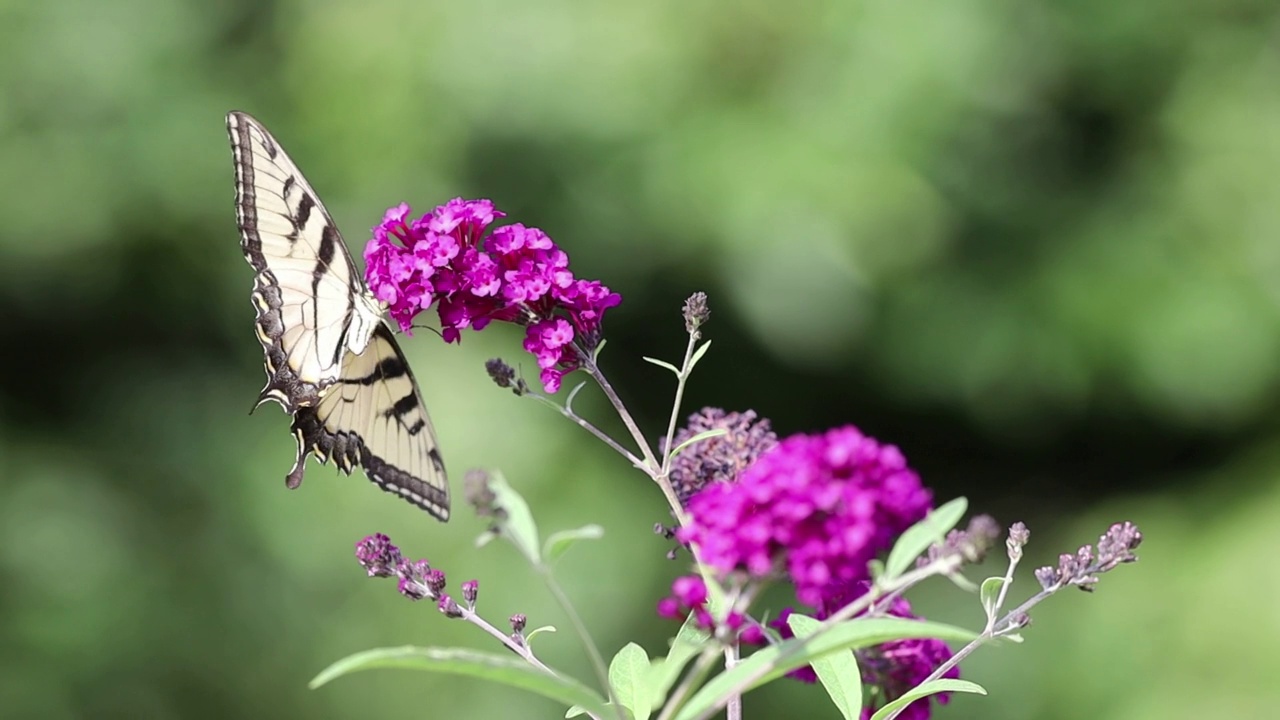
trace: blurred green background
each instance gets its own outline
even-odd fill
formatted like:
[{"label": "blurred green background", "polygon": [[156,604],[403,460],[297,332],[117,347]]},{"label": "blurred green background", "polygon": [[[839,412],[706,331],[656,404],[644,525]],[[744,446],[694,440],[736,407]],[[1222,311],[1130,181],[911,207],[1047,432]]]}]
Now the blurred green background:
[{"label": "blurred green background", "polygon": [[[248,297],[252,276],[238,249],[224,112],[240,108],[262,119],[304,169],[358,253],[386,207],[407,200],[420,212],[457,195],[492,198],[513,220],[543,228],[569,252],[580,277],[600,278],[625,298],[609,315],[604,366],[652,436],[666,423],[671,378],[639,356],[677,357],[684,347],[679,304],[695,289],[711,295],[713,348],[694,377],[685,412],[707,404],[760,411],[784,435],[851,422],[901,448],[941,499],[966,494],[975,509],[1031,524],[1034,552],[1014,597],[1032,593],[1030,570],[1128,518],[1146,532],[1141,563],[1105,578],[1094,596],[1070,593],[1041,607],[1023,645],[980,651],[963,670],[993,695],[955,699],[937,718],[1076,718],[1265,717],[1276,708],[1280,519],[1280,11],[1273,1],[648,2],[231,2],[8,0],[0,5],[0,459],[0,718],[560,717],[554,704],[476,681],[391,671],[355,675],[313,693],[305,683],[332,660],[367,647],[409,643],[492,647],[484,636],[363,576],[351,553],[359,537],[380,530],[460,581],[479,578],[483,611],[497,622],[516,611],[565,629],[541,643],[545,659],[589,681],[588,667],[549,596],[505,545],[472,546],[482,526],[461,502],[461,475],[472,466],[502,468],[548,531],[599,521],[608,538],[572,550],[559,573],[606,653],[634,638],[656,655],[672,629],[651,611],[679,570],[650,528],[667,518],[661,498],[635,471],[550,411],[492,387],[482,363],[495,355],[530,368],[516,331],[498,327],[448,347],[424,330],[406,344],[441,437],[459,511],[447,526],[331,467],[313,467],[299,492],[283,489],[294,446],[275,406],[247,416],[263,377]],[[817,688],[783,682],[747,697],[748,717],[837,717]],[[978,627],[978,602],[939,582],[912,596],[930,616]],[[614,430],[598,394],[586,391],[578,407]]]}]

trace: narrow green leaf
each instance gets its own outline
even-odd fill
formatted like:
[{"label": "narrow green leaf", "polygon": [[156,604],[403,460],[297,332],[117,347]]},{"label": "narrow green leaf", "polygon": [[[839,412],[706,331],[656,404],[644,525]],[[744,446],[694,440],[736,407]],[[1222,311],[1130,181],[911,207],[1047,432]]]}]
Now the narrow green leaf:
[{"label": "narrow green leaf", "polygon": [[[835,652],[814,660],[811,664],[821,683],[845,720],[853,720],[860,717],[863,702],[861,676],[854,653],[848,650]],[[788,617],[787,622],[796,637],[805,638],[814,634],[820,628],[820,621],[794,612]]]},{"label": "narrow green leaf", "polygon": [[666,657],[652,662],[647,684],[651,700],[651,707],[661,707],[665,702],[668,693],[680,676],[687,663],[698,654],[710,639],[708,633],[697,628],[695,617],[691,614],[686,620],[673,640],[672,645]]},{"label": "narrow green leaf", "polygon": [[354,654],[336,662],[324,670],[309,683],[310,688],[315,689],[341,676],[359,671],[382,668],[411,669],[474,677],[529,691],[568,706],[577,705],[602,718],[608,711],[605,700],[588,687],[571,678],[552,675],[539,670],[512,655],[499,655],[460,648],[405,647],[379,648]]},{"label": "narrow green leaf", "polygon": [[547,564],[553,563],[561,556],[575,543],[580,540],[589,540],[602,538],[605,532],[600,525],[590,524],[576,529],[557,532],[548,537],[543,546],[543,555]]},{"label": "narrow green leaf", "polygon": [[697,363],[705,354],[711,345],[711,341],[709,339],[696,349],[696,350],[692,356],[687,370],[691,371]]},{"label": "narrow green leaf", "polygon": [[576,717],[580,715],[585,714],[585,710],[580,706],[574,705],[566,712],[565,717],[566,719]]},{"label": "narrow green leaf", "polygon": [[713,572],[705,567],[699,567],[703,572],[701,576],[707,589],[708,598],[706,606],[712,617],[719,621],[724,620],[731,609],[728,594],[724,588],[714,576]]},{"label": "narrow green leaf", "polygon": [[956,679],[938,679],[921,685],[909,691],[900,697],[882,707],[872,716],[871,720],[884,720],[892,713],[916,700],[935,694],[945,692],[962,692],[983,695],[987,694],[984,688],[974,683]]},{"label": "narrow green leaf", "polygon": [[602,339],[599,344],[592,352],[592,358],[593,362],[596,362],[600,356],[607,343],[607,339]]},{"label": "narrow green leaf", "polygon": [[642,356],[642,359],[650,363],[669,370],[678,377],[680,376],[680,370],[673,365],[667,362],[646,356]]},{"label": "narrow green leaf", "polygon": [[985,613],[988,618],[992,618],[998,610],[997,602],[1001,591],[1005,584],[1005,577],[989,577],[984,580],[980,587],[980,599]]},{"label": "narrow green leaf", "polygon": [[978,592],[979,587],[959,573],[949,573],[946,577],[953,585],[965,592],[970,593]]},{"label": "narrow green leaf", "polygon": [[537,628],[530,632],[525,634],[525,643],[531,645],[533,638],[542,633],[553,633],[557,632],[556,626],[546,625]]},{"label": "narrow green leaf", "polygon": [[[565,718],[570,718],[585,714],[586,710],[579,706],[575,705],[568,710],[565,715]],[[609,702],[604,705],[608,710],[608,715],[605,717],[616,718],[620,717],[619,712],[616,711],[614,703]]]},{"label": "narrow green leaf", "polygon": [[498,523],[502,533],[530,562],[536,565],[540,563],[538,533],[536,525],[526,501],[517,491],[508,484],[500,472],[495,471],[490,474],[489,487],[496,497],[496,505],[505,511],[505,518]]},{"label": "narrow green leaf", "polygon": [[674,457],[685,448],[693,444],[709,438],[728,434],[727,430],[723,428],[718,428],[711,430],[703,431],[689,438],[675,447],[668,453],[669,457]]},{"label": "narrow green leaf", "polygon": [[636,643],[628,643],[612,659],[609,669],[609,681],[619,704],[630,710],[635,720],[647,720],[651,712],[651,698],[646,686],[650,671],[650,662],[646,652]]},{"label": "narrow green leaf", "polygon": [[695,694],[677,716],[677,720],[688,720],[714,707],[722,706],[729,694],[748,677],[768,668],[764,673],[741,689],[744,693],[829,653],[847,649],[854,650],[881,644],[892,640],[914,638],[933,638],[966,644],[976,636],[973,632],[952,626],[928,621],[880,617],[876,618],[859,618],[843,622],[808,638],[794,638],[755,652],[732,669],[714,678]]},{"label": "narrow green leaf", "polygon": [[565,401],[565,411],[572,413],[572,404],[577,395],[586,384],[586,381],[581,381],[570,391]]},{"label": "narrow green leaf", "polygon": [[942,540],[948,531],[955,527],[967,509],[967,500],[961,496],[932,511],[922,520],[906,530],[895,544],[887,559],[885,574],[887,578],[895,578],[907,570],[913,562],[933,544]]}]

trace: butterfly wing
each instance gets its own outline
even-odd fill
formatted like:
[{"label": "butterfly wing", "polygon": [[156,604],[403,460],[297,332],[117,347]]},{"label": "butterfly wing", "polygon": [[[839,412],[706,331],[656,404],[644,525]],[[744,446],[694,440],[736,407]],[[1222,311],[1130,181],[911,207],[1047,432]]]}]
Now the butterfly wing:
[{"label": "butterfly wing", "polygon": [[445,522],[450,514],[449,490],[434,431],[417,386],[405,358],[387,325],[378,325],[364,354],[347,353],[339,380],[314,407],[301,407],[295,415],[293,430],[298,443],[298,455],[287,482],[293,486],[301,482],[307,455],[312,453],[323,463],[332,457],[338,468],[349,475],[358,463],[373,482],[386,491],[399,496]]},{"label": "butterfly wing", "polygon": [[226,118],[236,169],[236,208],[244,255],[256,272],[252,299],[257,313],[255,330],[264,350],[267,382],[257,402],[275,401],[294,417],[292,429],[298,444],[296,462],[285,483],[291,488],[301,484],[307,457],[313,454],[325,463],[331,456],[346,475],[359,464],[373,483],[447,521],[450,505],[447,480],[434,431],[413,375],[392,333],[381,319],[382,308],[369,294],[331,217],[301,172],[262,125],[245,113],[231,112]]},{"label": "butterfly wing", "polygon": [[253,300],[257,313],[256,330],[267,359],[268,382],[258,401],[274,400],[291,413],[301,406],[314,405],[325,387],[333,383],[342,371],[343,356],[348,349],[360,351],[379,319],[380,310],[369,302],[365,288],[335,223],[296,165],[263,126],[245,113],[232,112],[226,117],[236,171],[236,208],[244,255],[257,272]]}]

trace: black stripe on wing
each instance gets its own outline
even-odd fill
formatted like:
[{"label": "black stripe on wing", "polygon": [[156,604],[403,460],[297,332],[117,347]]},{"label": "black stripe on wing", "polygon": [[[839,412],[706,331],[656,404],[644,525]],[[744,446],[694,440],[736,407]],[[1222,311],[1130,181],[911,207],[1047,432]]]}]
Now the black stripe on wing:
[{"label": "black stripe on wing", "polygon": [[298,408],[291,428],[299,444],[294,466],[286,478],[286,485],[293,489],[302,484],[307,455],[314,455],[324,464],[331,458],[341,471],[350,475],[356,465],[362,466],[369,479],[382,489],[400,497],[445,522],[450,516],[450,500],[446,471],[417,384],[395,339],[385,325],[379,325],[364,356],[348,355],[346,368],[356,371],[341,378],[318,406]]}]

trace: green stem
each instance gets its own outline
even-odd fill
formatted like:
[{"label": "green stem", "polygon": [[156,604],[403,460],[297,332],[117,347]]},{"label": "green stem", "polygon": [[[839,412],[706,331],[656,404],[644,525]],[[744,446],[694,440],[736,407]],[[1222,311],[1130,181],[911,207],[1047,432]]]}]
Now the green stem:
[{"label": "green stem", "polygon": [[690,364],[700,333],[695,331],[690,334],[685,354],[678,377],[674,400],[665,438],[666,453],[661,463],[661,474],[665,481],[672,460],[670,452],[678,420],[686,383],[691,371]]},{"label": "green stem", "polygon": [[591,636],[589,631],[565,593],[553,576],[549,567],[539,564],[536,568],[555,599],[572,624],[589,657],[598,680],[607,693],[609,700],[617,711],[619,720],[626,720],[626,712],[618,702],[610,682],[606,664]]}]

